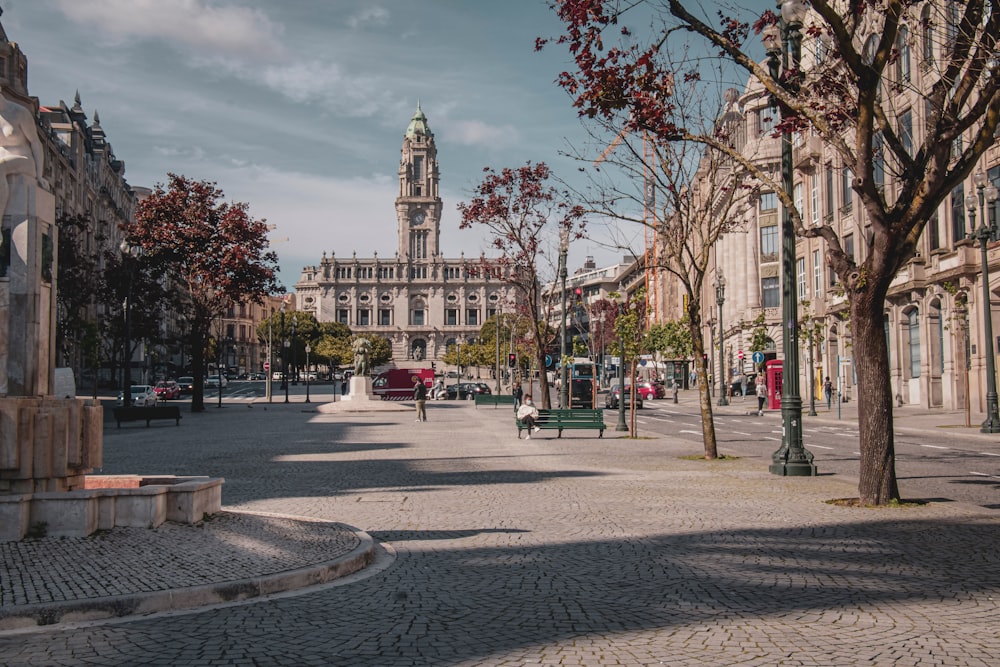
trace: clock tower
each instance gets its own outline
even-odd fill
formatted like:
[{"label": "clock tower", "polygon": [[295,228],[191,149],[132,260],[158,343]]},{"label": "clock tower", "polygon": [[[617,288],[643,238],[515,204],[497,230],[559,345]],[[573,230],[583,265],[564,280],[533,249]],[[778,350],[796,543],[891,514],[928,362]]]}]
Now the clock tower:
[{"label": "clock tower", "polygon": [[396,201],[399,257],[414,263],[428,263],[440,257],[439,240],[442,205],[439,195],[439,174],[435,141],[418,101],[416,111],[409,124],[403,140],[399,170],[399,191]]}]

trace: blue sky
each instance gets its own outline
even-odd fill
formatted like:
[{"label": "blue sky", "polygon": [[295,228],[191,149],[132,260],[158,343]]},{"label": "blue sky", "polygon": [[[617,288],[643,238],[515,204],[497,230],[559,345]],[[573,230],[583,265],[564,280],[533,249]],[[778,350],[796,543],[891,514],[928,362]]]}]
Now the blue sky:
[{"label": "blue sky", "polygon": [[[19,43],[29,61],[29,92],[43,104],[72,103],[76,90],[91,121],[96,111],[131,185],[149,187],[165,181],[168,171],[217,182],[229,200],[247,202],[253,215],[276,225],[274,250],[279,254],[282,285],[291,289],[303,265],[317,263],[323,253],[391,256],[395,249],[397,169],[403,133],[419,101],[437,138],[444,208],[442,243],[446,256],[475,255],[489,247],[476,231],[458,231],[457,203],[468,199],[485,166],[502,167],[544,161],[568,179],[578,166],[558,154],[570,141],[579,145],[587,140],[568,97],[553,81],[570,64],[562,46],[534,52],[535,37],[558,34],[561,25],[543,0],[373,0],[2,0],[2,21],[9,39]],[[600,225],[593,226],[594,240],[576,242],[571,252],[571,270],[592,254],[600,264],[614,263],[622,253],[604,247]]]}]

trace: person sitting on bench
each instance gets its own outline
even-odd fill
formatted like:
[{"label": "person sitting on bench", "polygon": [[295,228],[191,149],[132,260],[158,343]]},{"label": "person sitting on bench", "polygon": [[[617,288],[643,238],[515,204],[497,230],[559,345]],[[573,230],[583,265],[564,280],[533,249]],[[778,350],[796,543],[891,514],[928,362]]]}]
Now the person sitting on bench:
[{"label": "person sitting on bench", "polygon": [[526,394],[523,399],[523,403],[518,409],[516,414],[518,419],[529,429],[526,439],[530,439],[531,430],[538,431],[541,429],[535,424],[536,420],[539,416],[539,412],[534,405],[530,394]]}]

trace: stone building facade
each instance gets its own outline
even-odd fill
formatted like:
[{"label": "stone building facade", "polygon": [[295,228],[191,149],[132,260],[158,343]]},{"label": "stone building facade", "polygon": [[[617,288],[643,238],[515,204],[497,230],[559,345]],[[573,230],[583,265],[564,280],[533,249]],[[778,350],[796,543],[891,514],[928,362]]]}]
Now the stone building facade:
[{"label": "stone building facade", "polygon": [[354,333],[386,337],[391,343],[395,365],[440,360],[450,346],[475,340],[486,320],[511,307],[513,291],[503,280],[507,268],[486,258],[445,258],[440,249],[440,223],[443,206],[439,193],[439,167],[435,137],[419,104],[404,135],[399,166],[399,187],[395,203],[397,223],[397,251],[393,257],[342,257],[324,252],[320,264],[304,267],[294,289],[299,309],[313,313],[319,322],[337,321],[348,326]]},{"label": "stone building facade", "polygon": [[[958,185],[939,207],[918,241],[916,255],[900,269],[887,294],[884,317],[890,364],[892,393],[899,404],[961,411],[968,401],[972,413],[986,411],[986,368],[984,319],[990,316],[994,332],[999,331],[996,315],[1000,301],[1000,251],[997,202],[982,198],[985,185],[1000,186],[1000,147],[993,145],[966,181]],[[715,267],[704,282],[704,333],[707,349],[713,349],[711,373],[716,383],[753,369],[748,354],[756,317],[763,315],[768,337],[767,357],[785,357],[781,307],[781,204],[775,192],[761,190],[730,233],[724,234],[714,248]],[[822,398],[821,382],[828,374],[849,401],[857,394],[851,335],[846,318],[848,305],[835,273],[826,261],[824,240],[798,238],[794,268],[799,324],[815,323],[820,334],[810,350],[808,337],[799,337],[800,386],[803,405],[808,405],[811,389],[818,402]],[[863,262],[872,238],[866,214],[852,186],[853,176],[838,154],[818,137],[804,132],[793,137],[793,200],[807,225],[832,225],[846,250]],[[898,59],[889,70],[894,88],[891,120],[915,147],[923,142],[928,110],[925,94],[939,77],[934,63],[943,57],[942,27],[927,19],[926,12],[944,4],[922,3],[904,17]],[[738,95],[741,153],[774,174],[780,173],[781,140],[772,136],[777,117],[761,84],[752,79]],[[982,302],[983,274],[978,242],[972,236],[972,221],[978,228],[984,217],[994,227],[988,253],[990,304]],[[817,37],[806,35],[802,45],[802,62],[805,69],[821,62],[827,52]],[[722,309],[723,361],[715,360],[720,323],[714,308],[716,275],[725,276],[725,299]],[[899,192],[891,164],[882,164],[884,192],[889,200]],[[679,319],[679,310],[657,312],[659,319]],[[677,289],[665,280],[657,287],[666,292]],[[993,352],[996,356],[1000,341],[994,341]],[[877,32],[867,39],[878,41]],[[953,148],[961,150],[961,139]]]}]

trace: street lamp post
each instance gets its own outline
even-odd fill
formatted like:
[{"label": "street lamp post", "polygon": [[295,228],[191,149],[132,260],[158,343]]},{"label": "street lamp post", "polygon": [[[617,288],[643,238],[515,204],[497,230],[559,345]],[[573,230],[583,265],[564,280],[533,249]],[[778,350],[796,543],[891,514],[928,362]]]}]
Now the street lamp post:
[{"label": "street lamp post", "polygon": [[[618,419],[615,430],[618,432],[625,432],[629,430],[625,418],[625,380],[624,376],[625,358],[625,348],[623,332],[620,327],[618,331],[619,339],[619,358],[618,371],[619,389],[618,412]],[[624,285],[619,285],[619,292],[622,296],[623,300],[619,305],[619,309],[618,316],[623,315],[627,306],[627,299],[625,299]]]},{"label": "street lamp post", "polygon": [[306,392],[305,403],[310,403],[310,368],[309,357],[311,350],[310,344],[309,346],[308,342],[305,346],[306,360]]},{"label": "street lamp post", "polygon": [[809,345],[809,365],[810,373],[808,386],[809,388],[810,408],[807,416],[818,416],[815,406],[816,393],[815,388],[815,378],[814,341],[816,334],[816,325],[810,316],[809,321],[808,339]]},{"label": "street lamp post", "polygon": [[567,301],[566,297],[567,265],[567,260],[569,240],[569,229],[563,226],[560,230],[559,263],[559,276],[561,283],[561,343],[560,352],[561,356],[560,363],[561,378],[560,397],[560,408],[569,409],[569,393],[568,368],[566,363],[567,353]]},{"label": "street lamp post", "polygon": [[717,273],[716,288],[716,299],[718,308],[719,330],[718,342],[719,354],[720,392],[718,402],[718,406],[729,406],[727,395],[728,384],[724,354],[724,332],[722,316],[723,305],[725,300],[725,279],[721,272]]},{"label": "street lamp post", "polygon": [[[788,206],[782,205],[782,319],[785,327],[784,344],[783,382],[781,402],[782,424],[782,445],[772,455],[771,473],[784,476],[816,476],[812,453],[803,447],[801,415],[802,403],[799,388],[799,364],[797,310],[797,299],[795,279],[796,239]],[[778,24],[769,26],[764,31],[763,39],[768,58],[769,74],[790,94],[797,94],[801,52],[801,25],[807,9],[806,0],[778,0],[777,5],[780,10]],[[791,134],[786,128],[781,137],[781,164],[783,189],[788,199],[793,198],[792,148]],[[777,107],[777,98],[772,96],[772,106]],[[781,79],[782,71],[790,77],[786,80]]]},{"label": "street lamp post", "polygon": [[131,342],[130,337],[132,296],[134,276],[134,259],[139,253],[141,249],[131,244],[127,240],[123,240],[120,246],[126,274],[126,295],[124,303],[123,352],[122,387],[127,405],[129,400],[129,391],[131,384]]},{"label": "street lamp post", "polygon": [[293,384],[297,385],[298,379],[298,374],[296,356],[296,349],[297,319],[297,315],[293,314],[291,330],[291,347],[292,369]]},{"label": "street lamp post", "polygon": [[[987,175],[981,170],[975,173],[973,178],[978,192],[978,201],[980,216],[980,226],[976,230],[975,225],[976,210],[974,201],[970,201],[968,208],[974,236],[980,241],[982,272],[981,278],[982,288],[984,339],[982,347],[986,362],[987,402],[987,416],[980,429],[983,433],[1000,433],[1000,414],[998,414],[998,400],[992,326],[991,294],[988,261],[987,245],[993,236],[994,224],[989,218],[989,210],[994,208],[998,195],[998,190],[992,183],[987,187]],[[984,199],[989,202],[989,209],[984,208]]]},{"label": "street lamp post", "polygon": [[268,319],[268,346],[266,370],[266,396],[268,403],[271,403],[273,398],[272,391],[273,361],[272,330],[273,308],[272,306],[270,315]]}]

